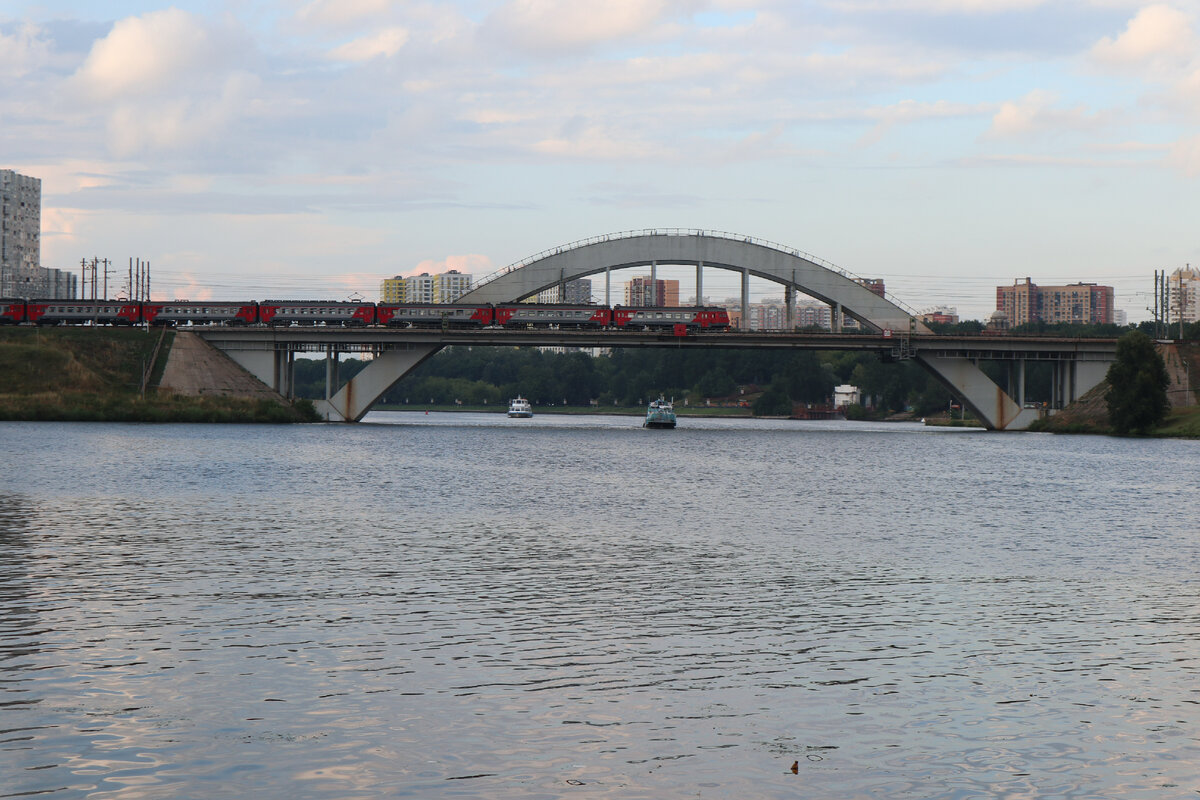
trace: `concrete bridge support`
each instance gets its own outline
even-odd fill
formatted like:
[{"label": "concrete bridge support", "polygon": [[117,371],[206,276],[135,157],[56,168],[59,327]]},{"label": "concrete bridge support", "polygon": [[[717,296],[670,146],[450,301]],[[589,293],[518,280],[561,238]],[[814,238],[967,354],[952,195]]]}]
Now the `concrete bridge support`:
[{"label": "concrete bridge support", "polygon": [[748,268],[743,268],[741,271],[741,322],[740,330],[746,331],[750,331],[749,306],[749,301],[750,291],[749,284],[750,274]]},{"label": "concrete bridge support", "polygon": [[342,422],[358,422],[385,392],[402,377],[441,349],[439,345],[413,345],[406,348],[398,348],[385,350],[377,356],[361,371],[329,398],[315,404],[318,411],[327,421]]},{"label": "concrete bridge support", "polygon": [[1038,416],[1037,409],[1025,409],[1006,392],[983,373],[974,361],[967,359],[917,353],[916,359],[948,388],[962,398],[975,415],[991,429],[1014,430],[1027,428]]}]

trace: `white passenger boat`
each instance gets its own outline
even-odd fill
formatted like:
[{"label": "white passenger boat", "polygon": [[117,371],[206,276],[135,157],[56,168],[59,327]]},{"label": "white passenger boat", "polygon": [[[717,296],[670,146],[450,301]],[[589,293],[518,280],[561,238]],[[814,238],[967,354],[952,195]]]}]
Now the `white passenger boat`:
[{"label": "white passenger boat", "polygon": [[651,401],[648,407],[643,427],[650,428],[672,429],[676,427],[676,416],[673,409],[673,402],[665,400],[661,395],[657,400]]},{"label": "white passenger boat", "polygon": [[507,413],[509,418],[531,418],[533,414],[531,403],[526,399],[519,396],[510,401],[509,409]]}]

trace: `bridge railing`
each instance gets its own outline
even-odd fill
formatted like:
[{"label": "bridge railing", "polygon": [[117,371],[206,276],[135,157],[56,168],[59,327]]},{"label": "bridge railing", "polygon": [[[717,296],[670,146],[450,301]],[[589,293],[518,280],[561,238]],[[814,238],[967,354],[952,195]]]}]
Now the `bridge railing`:
[{"label": "bridge railing", "polygon": [[[623,239],[654,235],[677,236],[704,236],[725,239],[753,244],[775,250],[807,260],[851,280],[862,283],[865,279],[823,258],[801,250],[757,237],[717,230],[685,228],[652,228],[608,233],[589,237],[538,252],[486,275],[473,285],[472,289],[480,288],[516,270],[551,256],[589,245]],[[885,297],[914,318],[920,316],[914,309],[885,291]]]}]

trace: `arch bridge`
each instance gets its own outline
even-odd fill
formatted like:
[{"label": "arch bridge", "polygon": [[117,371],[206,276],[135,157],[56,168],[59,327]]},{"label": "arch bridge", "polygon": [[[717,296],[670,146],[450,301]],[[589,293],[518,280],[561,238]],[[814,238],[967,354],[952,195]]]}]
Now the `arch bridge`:
[{"label": "arch bridge", "polygon": [[[502,303],[519,301],[578,278],[603,274],[605,303],[611,305],[611,271],[629,268],[648,268],[653,280],[660,265],[695,266],[697,299],[703,296],[705,270],[722,269],[741,275],[742,320],[748,319],[749,278],[762,278],[783,285],[789,329],[794,329],[796,295],[801,292],[830,306],[834,339],[822,341],[823,349],[861,348],[865,342],[836,341],[847,317],[856,320],[860,328],[888,339],[875,347],[891,357],[914,358],[962,399],[990,429],[1022,429],[1037,418],[1038,411],[1022,407],[1025,358],[1051,358],[1055,366],[1055,398],[1065,405],[1101,381],[1112,358],[1112,344],[1099,348],[1069,344],[1032,350],[1007,340],[950,345],[959,338],[934,336],[912,310],[867,288],[863,280],[810,254],[759,239],[729,233],[688,229],[655,229],[597,236],[539,253],[484,278],[457,302]],[[486,343],[473,337],[441,337],[382,330],[375,334],[359,331],[352,338],[373,337],[375,358],[356,376],[318,405],[326,420],[357,421],[397,381],[449,342]],[[270,331],[272,347],[237,344],[257,338],[254,332],[217,332],[201,334],[265,382],[281,389],[286,382],[286,360],[295,352],[288,340],[329,339],[323,346],[331,359],[327,372],[331,385],[335,383],[337,354],[355,349],[345,336],[279,329]],[[763,347],[784,340],[724,333],[724,339],[703,338],[690,343],[698,346]],[[1000,358],[1010,361],[1010,386],[1001,389],[977,367],[980,358]],[[616,334],[595,334],[603,346],[651,345],[650,335],[626,341]],[[543,344],[526,338],[492,336],[486,344]],[[793,334],[794,346],[804,346],[804,334]]]}]

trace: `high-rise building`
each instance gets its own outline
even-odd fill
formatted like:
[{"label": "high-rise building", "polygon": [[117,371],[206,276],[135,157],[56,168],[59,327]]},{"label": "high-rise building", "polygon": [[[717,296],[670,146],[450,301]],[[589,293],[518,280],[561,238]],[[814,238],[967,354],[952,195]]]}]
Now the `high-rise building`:
[{"label": "high-rise building", "polygon": [[10,170],[0,170],[0,296],[51,299],[72,299],[77,297],[80,277],[72,271],[40,267],[40,229],[41,179],[22,175]]},{"label": "high-rise building", "polygon": [[396,276],[392,278],[382,280],[380,286],[380,302],[385,303],[400,303],[404,302],[407,279],[402,276]]},{"label": "high-rise building", "polygon": [[38,290],[45,279],[40,274],[40,225],[41,179],[21,175],[12,170],[0,169],[0,296],[13,297],[43,296],[46,292]]},{"label": "high-rise building", "polygon": [[408,277],[406,281],[404,302],[411,303],[434,303],[435,276],[425,272],[415,276]]},{"label": "high-rise building", "polygon": [[450,270],[445,273],[434,276],[434,303],[452,303],[456,301],[471,288],[472,276],[461,273],[456,270]]},{"label": "high-rise building", "polygon": [[1167,289],[1168,293],[1167,304],[1172,322],[1182,320],[1185,324],[1200,321],[1200,270],[1188,267],[1178,269],[1167,278]]},{"label": "high-rise building", "polygon": [[624,291],[625,299],[624,305],[633,306],[679,307],[679,280],[653,279],[647,276],[638,276],[625,283]]},{"label": "high-rise building", "polygon": [[796,308],[796,326],[802,328],[818,327],[827,329],[831,329],[832,310],[829,305],[818,303],[797,303]]},{"label": "high-rise building", "polygon": [[471,288],[472,276],[452,269],[445,273],[432,275],[426,272],[412,277],[397,276],[382,280],[380,286],[380,301],[386,303],[454,303]]},{"label": "high-rise building", "polygon": [[556,303],[587,304],[592,302],[592,281],[588,279],[574,279],[551,287],[537,294],[536,303]]},{"label": "high-rise building", "polygon": [[1023,283],[1017,279],[1012,286],[1001,286],[996,288],[996,309],[1005,313],[1009,325],[1016,326],[1038,321],[1049,323],[1112,323],[1114,291],[1112,286],[1103,286],[1092,283],[1081,283],[1062,286],[1037,286],[1027,276]]}]

